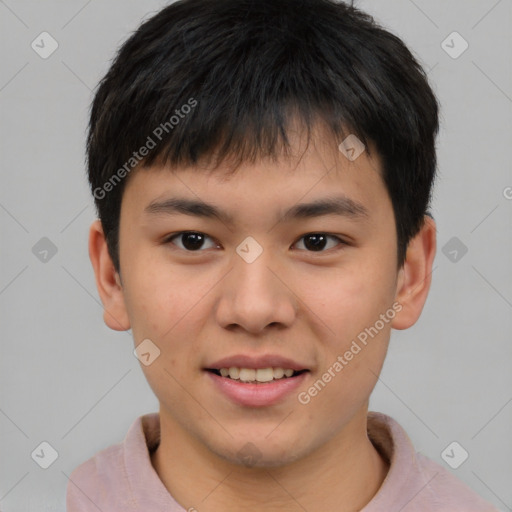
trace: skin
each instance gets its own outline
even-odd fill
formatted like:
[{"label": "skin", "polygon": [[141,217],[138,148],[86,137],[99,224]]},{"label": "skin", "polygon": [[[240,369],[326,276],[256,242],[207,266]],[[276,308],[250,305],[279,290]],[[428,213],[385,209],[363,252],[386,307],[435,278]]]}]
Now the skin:
[{"label": "skin", "polygon": [[[160,348],[160,356],[142,369],[160,404],[161,443],[150,459],[165,487],[184,508],[201,511],[295,511],[299,510],[350,511],[362,509],[376,494],[390,468],[367,437],[368,401],[384,362],[392,329],[407,329],[418,320],[428,294],[436,245],[436,223],[427,216],[422,230],[409,244],[405,264],[397,270],[396,234],[392,204],[379,172],[380,162],[374,149],[351,162],[337,148],[337,143],[318,128],[308,148],[300,132],[292,133],[293,155],[244,164],[227,180],[222,167],[210,174],[208,166],[170,169],[156,166],[134,172],[129,178],[123,196],[120,221],[120,275],[115,272],[99,220],[90,229],[89,250],[107,325],[116,330],[132,329],[135,345],[148,338]],[[356,337],[395,304],[401,304],[401,311],[306,405],[299,403],[295,392],[277,405],[254,408],[235,405],[213,387],[203,367],[221,357],[237,354],[277,354],[297,360],[311,369],[299,391],[307,391],[348,348]],[[343,194],[367,207],[369,217],[359,220],[337,215],[277,222],[275,218],[290,206],[335,194]],[[150,202],[177,195],[209,202],[236,216],[233,227],[216,220],[180,214],[149,215],[143,211]],[[264,250],[250,265],[236,253],[236,247],[248,236],[252,236]],[[186,236],[167,241],[168,236],[186,230],[207,234],[202,248],[186,251]],[[320,252],[311,249],[303,235],[319,232],[340,237],[346,244],[330,238]],[[257,448],[259,456],[253,466],[244,465],[238,452],[250,441]]]}]

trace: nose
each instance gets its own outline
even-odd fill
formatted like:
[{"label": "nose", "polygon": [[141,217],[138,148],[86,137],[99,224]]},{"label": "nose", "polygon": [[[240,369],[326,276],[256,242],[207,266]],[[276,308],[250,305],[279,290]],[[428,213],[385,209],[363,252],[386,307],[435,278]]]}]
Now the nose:
[{"label": "nose", "polygon": [[269,326],[274,326],[279,328],[289,327],[293,322],[296,316],[298,302],[293,292],[293,287],[278,261],[272,255],[270,250],[264,250],[254,261],[248,262],[235,253],[233,259],[233,268],[222,281],[220,289],[220,298],[217,304],[216,317],[219,325],[227,329],[242,329],[253,334],[258,334],[262,332]]}]

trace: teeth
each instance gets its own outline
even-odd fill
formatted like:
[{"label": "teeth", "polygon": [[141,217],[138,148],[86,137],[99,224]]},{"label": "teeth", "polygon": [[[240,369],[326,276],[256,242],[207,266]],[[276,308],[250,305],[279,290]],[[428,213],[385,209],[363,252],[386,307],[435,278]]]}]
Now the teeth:
[{"label": "teeth", "polygon": [[229,368],[222,368],[219,370],[222,377],[228,377],[234,380],[240,380],[244,382],[260,382],[262,383],[280,379],[284,377],[291,377],[295,371],[291,369],[284,369],[279,367],[275,368],[254,369],[246,368],[231,367]]},{"label": "teeth", "polygon": [[257,369],[256,372],[256,380],[259,382],[267,382],[272,381],[274,377],[274,373],[272,368],[268,368],[264,369]]},{"label": "teeth", "polygon": [[275,379],[279,379],[283,377],[285,373],[285,371],[281,368],[274,368],[273,371],[273,376]]},{"label": "teeth", "polygon": [[254,381],[256,376],[256,370],[252,369],[241,368],[239,372],[239,379],[243,381]]}]

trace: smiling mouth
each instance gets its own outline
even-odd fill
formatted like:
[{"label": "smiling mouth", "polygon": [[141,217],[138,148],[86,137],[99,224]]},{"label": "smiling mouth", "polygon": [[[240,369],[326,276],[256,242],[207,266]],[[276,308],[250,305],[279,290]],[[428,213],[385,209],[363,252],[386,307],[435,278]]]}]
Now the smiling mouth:
[{"label": "smiling mouth", "polygon": [[212,368],[205,369],[208,371],[222,377],[232,380],[244,383],[257,384],[264,384],[280,380],[290,379],[310,370],[302,370],[296,371],[292,369],[286,369],[278,367],[260,368],[259,369],[249,368],[229,367],[231,368],[210,369]]}]

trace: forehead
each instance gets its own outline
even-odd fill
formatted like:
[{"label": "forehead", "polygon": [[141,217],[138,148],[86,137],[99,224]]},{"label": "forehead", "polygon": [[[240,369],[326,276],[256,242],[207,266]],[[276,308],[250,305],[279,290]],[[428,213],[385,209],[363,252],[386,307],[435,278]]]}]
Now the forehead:
[{"label": "forehead", "polygon": [[[275,158],[265,157],[253,162],[243,162],[235,166],[230,161],[183,166],[156,165],[135,170],[126,184],[123,201],[124,208],[136,209],[139,214],[194,213],[199,216],[215,218],[227,224],[233,224],[244,210],[249,218],[263,217],[272,209],[273,219],[277,215],[300,219],[324,211],[328,213],[343,212],[349,217],[361,219],[378,213],[384,206],[390,206],[388,194],[381,177],[381,164],[379,156],[373,148],[365,148],[360,141],[355,147],[350,135],[339,142],[317,130],[307,145],[303,133],[291,131],[289,135],[290,151]],[[360,153],[353,159],[354,151]]]}]

